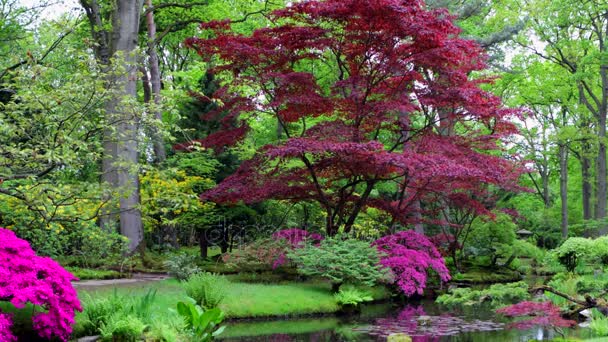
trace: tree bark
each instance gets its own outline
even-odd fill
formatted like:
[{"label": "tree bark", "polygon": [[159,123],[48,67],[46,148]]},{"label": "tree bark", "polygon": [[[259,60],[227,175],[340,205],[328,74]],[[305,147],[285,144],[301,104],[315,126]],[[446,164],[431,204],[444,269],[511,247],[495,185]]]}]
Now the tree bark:
[{"label": "tree bark", "polygon": [[563,143],[559,143],[559,154],[560,176],[560,187],[561,209],[561,228],[562,238],[567,238],[568,234],[568,195],[567,191],[568,175],[568,150],[566,144],[562,142]]},{"label": "tree bark", "polygon": [[[136,84],[137,78],[137,60],[134,54],[137,46],[139,23],[143,2],[135,0],[116,0],[112,9],[110,31],[107,26],[107,19],[103,14],[97,0],[80,0],[89,20],[92,35],[96,42],[96,57],[103,70],[110,71],[114,59],[124,70],[117,76],[110,76],[108,84],[117,90],[104,106],[108,127],[104,132],[102,171],[101,180],[109,185],[113,191],[113,196],[119,196],[119,209],[118,216],[121,234],[129,239],[129,252],[134,252],[143,243],[143,227],[140,206],[138,167],[139,160],[138,145],[138,120],[136,111],[130,110],[123,102],[123,97],[135,99],[137,94]],[[117,215],[106,212],[100,223],[104,228],[113,227]]]},{"label": "tree bark", "polygon": [[[607,175],[606,160],[606,145],[605,141],[606,137],[606,117],[604,116],[598,120],[598,152],[596,160],[596,200],[595,219],[602,219],[606,217],[607,193],[607,184],[606,180]],[[604,235],[608,233],[608,229],[604,227],[605,228],[600,229],[600,234]]]},{"label": "tree bark", "polygon": [[203,229],[199,229],[198,234],[199,242],[200,254],[201,258],[206,259],[208,256],[208,246],[209,244],[206,232],[207,231]]},{"label": "tree bark", "polygon": [[[150,79],[152,94],[152,96],[155,106],[152,111],[157,122],[162,122],[162,114],[158,108],[161,98],[161,83],[159,63],[159,59],[156,48],[156,26],[154,18],[154,11],[148,10],[146,13],[146,20],[148,35],[148,62],[150,73]],[[156,163],[162,163],[166,158],[166,152],[162,135],[157,127],[153,127],[153,146]],[[152,0],[145,0],[147,9],[152,9]]]},{"label": "tree bark", "polygon": [[593,216],[592,211],[591,201],[592,195],[592,185],[590,181],[591,175],[591,163],[590,159],[586,155],[587,151],[589,148],[587,143],[584,143],[581,155],[580,161],[581,165],[582,187],[582,194],[583,216],[584,220],[591,220]]}]

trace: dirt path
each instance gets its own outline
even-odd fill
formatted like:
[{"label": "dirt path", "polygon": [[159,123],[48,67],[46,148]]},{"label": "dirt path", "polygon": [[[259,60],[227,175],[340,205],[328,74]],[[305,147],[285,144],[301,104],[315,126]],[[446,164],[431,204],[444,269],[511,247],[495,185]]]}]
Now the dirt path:
[{"label": "dirt path", "polygon": [[155,282],[169,278],[167,275],[159,274],[154,274],[134,273],[131,278],[114,279],[102,280],[88,280],[73,282],[73,286],[78,289],[111,286],[131,285],[135,284]]}]

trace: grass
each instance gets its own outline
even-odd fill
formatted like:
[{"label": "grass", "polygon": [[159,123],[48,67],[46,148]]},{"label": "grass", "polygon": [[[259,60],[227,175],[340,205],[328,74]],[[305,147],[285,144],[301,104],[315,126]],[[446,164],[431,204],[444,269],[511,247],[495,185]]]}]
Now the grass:
[{"label": "grass", "polygon": [[[249,318],[279,316],[294,316],[337,312],[339,308],[332,293],[330,283],[318,282],[287,282],[276,284],[267,284],[232,282],[226,287],[226,297],[219,307],[225,311],[227,318]],[[185,291],[176,280],[170,279],[152,283],[138,284],[130,284],[116,288],[119,294],[134,296],[143,296],[151,289],[157,289],[156,301],[153,305],[153,311],[161,313],[175,308],[177,302],[187,299]],[[93,297],[100,296],[109,296],[113,294],[114,287],[109,286],[92,289],[80,289],[81,294],[87,293]],[[388,298],[390,292],[382,287],[364,289],[372,294],[373,298],[377,300]]]}]

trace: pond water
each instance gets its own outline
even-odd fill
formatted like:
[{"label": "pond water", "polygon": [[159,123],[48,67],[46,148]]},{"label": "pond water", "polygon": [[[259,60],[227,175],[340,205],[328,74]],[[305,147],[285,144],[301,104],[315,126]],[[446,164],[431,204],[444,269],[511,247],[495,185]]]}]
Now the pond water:
[{"label": "pond water", "polygon": [[[221,336],[221,341],[262,341],[281,342],[304,341],[386,341],[389,334],[408,334],[414,342],[441,342],[445,341],[464,342],[549,340],[563,335],[551,328],[541,328],[530,330],[518,330],[509,328],[507,321],[495,316],[491,309],[482,309],[459,311],[448,311],[429,300],[423,300],[397,308],[389,304],[376,304],[364,306],[360,315],[344,317],[327,316],[301,319],[284,319],[237,321],[228,322],[225,332]],[[591,333],[588,329],[569,329],[561,332],[571,337],[590,337]]]}]

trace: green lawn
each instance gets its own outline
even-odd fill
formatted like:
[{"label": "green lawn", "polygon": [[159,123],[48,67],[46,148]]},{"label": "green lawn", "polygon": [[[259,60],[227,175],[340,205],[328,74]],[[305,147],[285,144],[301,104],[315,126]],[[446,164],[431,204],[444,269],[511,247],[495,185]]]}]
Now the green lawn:
[{"label": "green lawn", "polygon": [[[228,318],[240,318],[274,316],[293,316],[320,313],[332,313],[338,311],[339,307],[336,303],[329,284],[322,282],[287,282],[279,284],[268,284],[233,282],[226,289],[226,297],[220,306]],[[117,288],[118,293],[131,296],[143,296],[151,289],[157,289],[157,294],[154,306],[159,313],[166,312],[170,309],[175,308],[177,302],[186,299],[185,292],[176,280],[171,279],[152,283],[133,284],[123,285]],[[104,287],[83,289],[79,290],[81,295],[88,294],[94,297],[112,295],[115,287],[105,286]],[[369,290],[375,299],[383,299],[388,297],[388,291],[383,288],[373,288]]]}]

